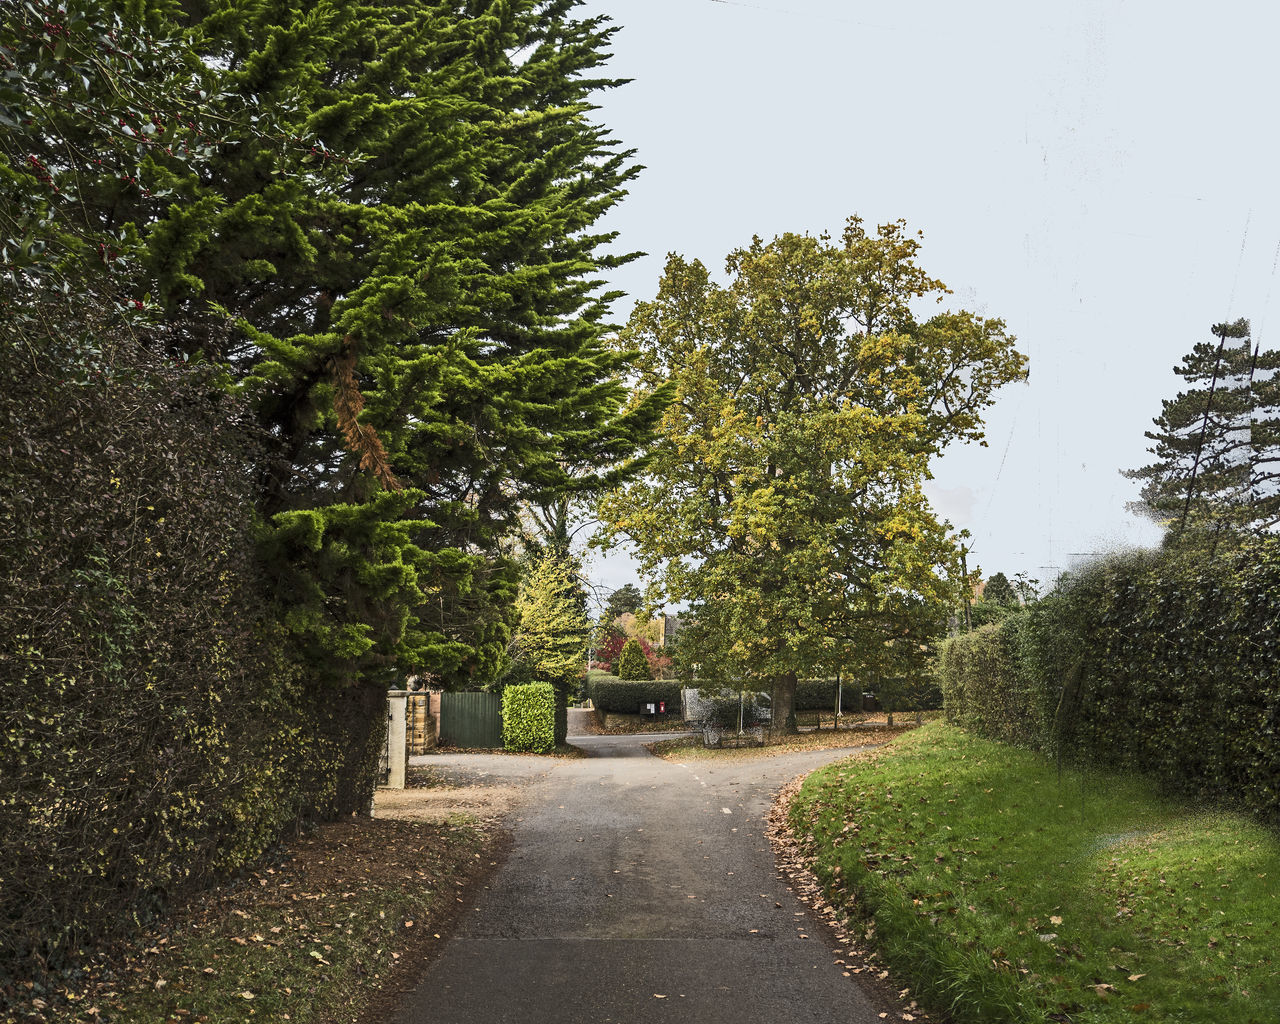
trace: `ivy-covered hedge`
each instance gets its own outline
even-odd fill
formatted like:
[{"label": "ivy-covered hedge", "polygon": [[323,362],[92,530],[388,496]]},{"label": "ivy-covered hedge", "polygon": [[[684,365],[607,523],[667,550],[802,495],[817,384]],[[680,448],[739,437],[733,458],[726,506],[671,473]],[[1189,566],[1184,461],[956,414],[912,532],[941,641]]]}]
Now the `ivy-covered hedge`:
[{"label": "ivy-covered hedge", "polygon": [[503,739],[507,751],[546,753],[554,749],[556,738],[557,698],[555,688],[549,683],[533,683],[505,687],[502,698]]},{"label": "ivy-covered hedge", "polygon": [[623,680],[613,676],[593,673],[588,684],[589,694],[594,707],[602,711],[620,714],[636,714],[642,704],[665,701],[668,713],[681,709],[681,690],[685,684],[677,680]]},{"label": "ivy-covered hedge", "polygon": [[1146,553],[1113,558],[1075,576],[1051,596],[1005,622],[944,643],[939,668],[948,718],[983,735],[1061,754],[1066,758],[1151,774],[1170,790],[1243,805],[1271,823],[1280,820],[1280,542],[1272,538],[1213,560]]}]

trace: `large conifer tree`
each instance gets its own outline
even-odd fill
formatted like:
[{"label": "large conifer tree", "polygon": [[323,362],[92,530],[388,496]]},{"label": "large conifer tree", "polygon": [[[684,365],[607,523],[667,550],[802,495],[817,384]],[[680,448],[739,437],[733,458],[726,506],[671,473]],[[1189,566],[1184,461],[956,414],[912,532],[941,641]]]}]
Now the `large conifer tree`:
[{"label": "large conifer tree", "polygon": [[[272,526],[267,548],[290,606],[290,621],[322,668],[344,678],[394,679],[411,670],[448,684],[492,679],[506,641],[515,575],[494,552],[522,504],[625,474],[661,402],[630,409],[619,377],[628,359],[601,345],[610,296],[598,290],[610,236],[593,228],[637,169],[590,115],[592,93],[613,83],[595,76],[610,31],[601,19],[575,19],[578,0],[509,0],[283,3],[266,0],[217,0],[190,5],[198,49],[227,71],[228,82],[316,144],[292,167],[254,138],[223,147],[208,173],[174,176],[170,185],[182,199],[149,228],[147,239],[160,301],[187,328],[177,347],[224,361],[253,396],[278,445],[278,459],[263,487],[262,511]],[[229,345],[212,326],[220,317],[236,323]]]}]

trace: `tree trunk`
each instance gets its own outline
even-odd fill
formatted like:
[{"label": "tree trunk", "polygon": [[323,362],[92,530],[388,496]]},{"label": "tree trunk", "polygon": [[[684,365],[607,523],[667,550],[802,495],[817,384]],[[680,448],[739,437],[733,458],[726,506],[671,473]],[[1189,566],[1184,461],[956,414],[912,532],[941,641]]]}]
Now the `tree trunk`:
[{"label": "tree trunk", "polygon": [[797,674],[793,671],[774,678],[774,684],[772,694],[772,717],[770,733],[778,736],[794,734],[798,731],[795,712],[795,697],[797,685]]}]

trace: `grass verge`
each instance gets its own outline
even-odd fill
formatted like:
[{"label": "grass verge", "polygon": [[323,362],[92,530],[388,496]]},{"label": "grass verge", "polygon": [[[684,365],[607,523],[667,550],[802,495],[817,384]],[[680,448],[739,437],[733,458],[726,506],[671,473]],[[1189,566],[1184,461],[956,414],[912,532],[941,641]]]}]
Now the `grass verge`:
[{"label": "grass verge", "polygon": [[236,882],[210,890],[177,909],[129,946],[86,959],[80,970],[55,990],[31,988],[18,992],[1,1019],[29,1024],[223,1024],[260,1021],[328,1024],[385,1019],[402,988],[418,976],[462,902],[466,887],[477,884],[497,861],[498,834],[466,822],[436,824],[411,821],[366,819],[323,826],[292,844],[282,859]]},{"label": "grass verge", "polygon": [[1272,1024],[1280,1018],[1280,838],[1247,819],[1165,800],[1144,779],[1063,772],[1031,753],[972,737],[937,722],[899,739],[882,757],[823,768],[809,776],[791,807],[790,827],[829,900],[845,914],[865,921],[881,955],[927,1007],[952,1014],[958,1024],[1039,1021],[1085,1023],[1146,1021]]},{"label": "grass verge", "polygon": [[756,747],[709,749],[704,747],[701,734],[650,743],[645,747],[657,756],[669,761],[710,760],[742,761],[773,757],[784,754],[823,749],[850,748],[880,744],[916,726],[900,725],[890,729],[881,722],[849,729],[802,732],[789,737],[783,742]]}]

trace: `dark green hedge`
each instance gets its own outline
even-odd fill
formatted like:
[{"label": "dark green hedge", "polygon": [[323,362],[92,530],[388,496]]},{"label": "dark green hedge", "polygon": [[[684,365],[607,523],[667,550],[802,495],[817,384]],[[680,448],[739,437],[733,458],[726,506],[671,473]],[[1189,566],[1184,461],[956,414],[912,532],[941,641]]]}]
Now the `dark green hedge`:
[{"label": "dark green hedge", "polygon": [[[838,687],[837,680],[832,679],[803,679],[798,681],[795,697],[795,711],[832,711],[835,705]],[[860,711],[862,706],[862,694],[864,690],[870,691],[875,688],[846,678],[840,690],[842,710],[846,712]]]},{"label": "dark green hedge", "polygon": [[58,339],[28,348],[0,338],[0,376],[24,385],[0,390],[0,434],[11,447],[0,461],[0,789],[0,1002],[9,980],[65,965],[68,954],[108,936],[120,936],[176,895],[251,865],[300,822],[368,807],[385,723],[385,695],[365,688],[316,687],[300,665],[255,557],[252,468],[264,459],[263,440],[208,371],[174,363],[141,349],[132,339],[103,332],[90,344]]},{"label": "dark green hedge", "polygon": [[622,680],[616,677],[595,674],[589,682],[589,693],[594,707],[602,711],[623,714],[636,714],[641,704],[665,701],[668,712],[679,710],[681,706],[681,690],[685,684],[677,680]]},{"label": "dark green hedge", "polygon": [[1038,605],[1004,622],[944,643],[939,668],[949,719],[986,736],[1061,754],[1068,759],[1149,773],[1170,790],[1245,806],[1266,820],[1280,823],[1280,595],[1280,541],[1268,539],[1214,560],[1146,553],[1113,558],[1075,576]]}]

